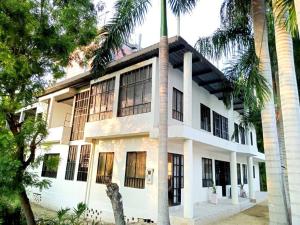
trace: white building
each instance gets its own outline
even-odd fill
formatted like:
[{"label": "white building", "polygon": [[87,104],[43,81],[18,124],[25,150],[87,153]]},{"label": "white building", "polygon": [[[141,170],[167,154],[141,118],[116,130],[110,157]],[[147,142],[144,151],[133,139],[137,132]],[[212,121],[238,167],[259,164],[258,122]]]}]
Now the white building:
[{"label": "white building", "polygon": [[[51,180],[53,186],[41,192],[35,188],[30,190],[31,199],[48,208],[57,209],[76,206],[80,202],[85,202],[89,207],[88,216],[94,219],[114,220],[110,201],[106,194],[105,182],[116,182],[119,186],[123,198],[124,212],[127,218],[140,218],[155,222],[157,218],[158,148],[159,96],[158,44],[154,45],[131,54],[109,64],[106,75],[95,79],[87,72],[69,78],[48,89],[44,95],[40,97],[36,113],[44,113],[47,117],[49,135],[45,141],[45,146],[40,150],[40,154],[46,154],[45,160],[55,156],[61,158],[58,167],[54,170],[42,165],[35,171],[43,177]],[[169,78],[169,196],[170,210],[182,210],[182,217],[190,219],[195,217],[194,212],[195,205],[202,202],[207,202],[212,191],[210,187],[215,183],[219,199],[228,198],[232,195],[232,204],[238,204],[239,187],[241,182],[250,200],[255,200],[255,192],[260,190],[258,162],[264,160],[264,155],[258,152],[256,144],[256,134],[254,129],[245,129],[239,125],[242,111],[242,101],[235,99],[231,108],[226,107],[221,99],[229,90],[225,76],[180,37],[169,38],[170,55]]]}]

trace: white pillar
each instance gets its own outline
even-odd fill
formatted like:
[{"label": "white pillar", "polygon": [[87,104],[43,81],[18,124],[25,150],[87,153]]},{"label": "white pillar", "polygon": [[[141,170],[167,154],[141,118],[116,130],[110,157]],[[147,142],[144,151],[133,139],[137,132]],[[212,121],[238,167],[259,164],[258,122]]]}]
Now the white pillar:
[{"label": "white pillar", "polygon": [[177,36],[180,36],[180,13],[177,17]]},{"label": "white pillar", "polygon": [[23,122],[25,118],[25,113],[23,109],[20,113],[19,122],[20,123],[22,123]]},{"label": "white pillar", "polygon": [[184,54],[183,75],[183,92],[184,100],[183,115],[183,119],[184,125],[191,126],[192,126],[192,54],[191,52],[187,52]]},{"label": "white pillar", "polygon": [[193,218],[194,214],[193,199],[193,188],[194,184],[193,179],[193,141],[191,140],[185,140],[184,143],[184,193],[184,217],[187,218]]},{"label": "white pillar", "polygon": [[253,157],[251,156],[249,157],[248,158],[248,166],[249,182],[248,181],[249,189],[249,198],[251,202],[256,202],[255,197],[254,189],[253,184]]},{"label": "white pillar", "polygon": [[53,115],[53,111],[55,102],[55,98],[53,97],[52,96],[49,102],[48,110],[47,114],[48,112],[47,118],[47,122],[48,128],[51,128],[52,121]]},{"label": "white pillar", "polygon": [[238,195],[237,178],[237,167],[236,152],[231,152],[230,168],[231,176],[231,188],[232,204],[238,204]]}]

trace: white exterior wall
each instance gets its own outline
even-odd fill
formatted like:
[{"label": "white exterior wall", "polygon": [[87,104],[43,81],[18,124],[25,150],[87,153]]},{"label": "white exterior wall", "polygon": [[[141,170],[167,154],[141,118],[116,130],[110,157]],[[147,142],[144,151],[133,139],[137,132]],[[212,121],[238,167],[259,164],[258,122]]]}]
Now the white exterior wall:
[{"label": "white exterior wall", "polygon": [[[119,185],[123,200],[125,214],[127,218],[144,218],[156,221],[157,215],[157,181],[158,177],[157,166],[159,103],[159,95],[158,58],[153,58],[97,79],[94,82],[116,77],[113,118],[105,120],[85,123],[85,141],[73,141],[69,143],[78,146],[74,180],[70,181],[64,180],[69,146],[56,144],[51,145],[49,153],[60,153],[60,162],[56,179],[49,178],[52,182],[52,187],[41,192],[41,204],[52,209],[59,209],[63,207],[73,207],[79,202],[87,202],[89,209],[102,211],[101,217],[109,222],[113,218],[110,200],[106,197],[105,185],[96,183],[96,176],[99,152],[114,152],[114,164],[112,181]],[[207,201],[210,190],[202,187],[202,157],[213,159],[213,178],[215,178],[215,171],[214,160],[220,160],[230,162],[230,151],[237,151],[237,163],[246,164],[248,155],[257,155],[256,134],[252,128],[254,146],[242,145],[231,141],[234,121],[239,124],[239,114],[231,109],[227,109],[223,103],[193,81],[192,95],[193,97],[192,128],[185,127],[182,122],[172,118],[172,101],[173,87],[183,92],[183,75],[181,71],[173,69],[170,64],[169,71],[169,152],[183,155],[183,140],[188,139],[193,139],[194,172],[193,199],[194,203]],[[152,63],[152,93],[151,112],[147,113],[123,117],[117,117],[117,113],[119,90],[118,82],[121,74],[130,70]],[[126,160],[126,154],[130,151],[147,151],[146,169],[154,169],[153,184],[146,184],[144,189],[124,187],[124,183]],[[80,150],[80,145],[88,142],[92,143],[89,172],[89,178],[87,182],[77,181],[77,173]],[[212,110],[228,118],[229,141],[213,136],[213,119]],[[200,102],[211,109],[211,133],[200,129]],[[55,108],[63,110],[52,114],[52,124],[61,124],[62,114],[71,111],[70,106]],[[259,191],[259,176],[258,163],[254,160],[255,171],[254,190]],[[62,94],[66,95],[73,94],[72,90],[61,90]],[[217,187],[217,194],[222,198],[222,187]],[[42,98],[58,97],[58,92]],[[36,170],[40,174],[42,169],[42,165]],[[184,204],[183,189],[181,204]],[[38,193],[37,189],[32,189],[32,193]],[[248,185],[245,185],[245,189],[248,194]],[[243,176],[242,165],[240,174]],[[249,131],[247,134],[249,139]]]}]

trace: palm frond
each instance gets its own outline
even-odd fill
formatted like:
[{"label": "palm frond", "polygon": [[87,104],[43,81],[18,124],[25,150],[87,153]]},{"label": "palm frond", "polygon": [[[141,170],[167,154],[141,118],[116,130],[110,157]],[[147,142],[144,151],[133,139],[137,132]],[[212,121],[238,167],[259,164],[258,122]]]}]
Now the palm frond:
[{"label": "palm frond", "polygon": [[244,104],[245,108],[249,109],[258,107],[260,108],[264,106],[264,102],[268,99],[270,92],[269,86],[267,81],[259,72],[259,61],[255,53],[254,41],[250,47],[246,50],[241,52],[232,59],[224,70],[225,75],[230,79],[233,83],[234,88],[233,95],[238,97],[242,97]]},{"label": "palm frond", "polygon": [[105,72],[106,66],[113,58],[114,53],[120,48],[121,48],[123,44],[127,42],[136,25],[140,24],[144,21],[145,15],[148,10],[149,6],[151,5],[150,0],[118,0],[114,6],[115,12],[113,17],[108,24],[103,27],[100,34],[104,37],[100,47],[95,52],[95,57],[92,64],[92,73],[102,76]]},{"label": "palm frond", "polygon": [[271,6],[275,8],[275,10],[279,10],[279,18],[275,18],[276,20],[281,19],[283,19],[285,24],[284,24],[287,29],[291,34],[294,37],[298,37],[298,28],[296,15],[296,11],[294,3],[294,0],[277,0],[275,5]]},{"label": "palm frond", "polygon": [[181,14],[183,14],[191,12],[194,8],[199,0],[168,0],[169,5],[172,12],[177,16]]}]

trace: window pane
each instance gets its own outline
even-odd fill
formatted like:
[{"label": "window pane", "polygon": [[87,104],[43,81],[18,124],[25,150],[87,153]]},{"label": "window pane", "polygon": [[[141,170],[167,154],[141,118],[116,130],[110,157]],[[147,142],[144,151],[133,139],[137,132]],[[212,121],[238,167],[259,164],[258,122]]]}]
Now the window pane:
[{"label": "window pane", "polygon": [[75,169],[77,153],[77,146],[70,146],[68,156],[66,168],[65,179],[68,180],[73,180],[74,178]]}]

